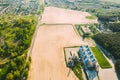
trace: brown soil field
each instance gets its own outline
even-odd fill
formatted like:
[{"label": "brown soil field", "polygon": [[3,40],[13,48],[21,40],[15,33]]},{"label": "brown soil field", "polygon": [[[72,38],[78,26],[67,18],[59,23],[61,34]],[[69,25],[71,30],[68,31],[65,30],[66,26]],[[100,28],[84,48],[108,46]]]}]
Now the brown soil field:
[{"label": "brown soil field", "polygon": [[[45,25],[41,25],[37,31],[37,35],[35,38],[34,44],[33,47],[31,56],[32,60],[30,69],[29,73],[28,80],[78,80],[78,79],[72,71],[68,68],[66,66],[64,54],[64,52],[63,48],[65,47],[74,46],[84,45],[88,45],[90,44],[86,41],[83,42],[81,37],[77,34],[76,33],[73,27],[73,25],[64,25],[69,23],[69,24],[82,23],[94,23],[98,21],[94,20],[89,20],[85,19],[85,16],[89,15],[91,15],[85,12],[81,12],[69,10],[61,9],[59,8],[47,7],[46,6],[45,11],[43,14],[41,22],[47,24]],[[48,24],[53,24],[51,25],[46,25]],[[60,25],[55,25],[55,24],[59,24]],[[66,24],[63,25],[63,23],[64,23]]]},{"label": "brown soil field", "polygon": [[56,24],[54,23],[58,24],[62,24],[60,23],[65,24],[63,23],[72,24],[80,24],[93,23],[97,23],[97,19],[93,20],[89,19],[86,19],[86,16],[90,16],[90,14],[86,12],[77,11],[73,10],[66,9],[51,7],[46,7],[44,12],[42,16],[42,22],[41,20],[42,23],[51,24]]},{"label": "brown soil field", "polygon": [[77,35],[72,26],[73,25],[48,25],[44,25],[39,28],[37,36],[33,48],[31,58],[32,56],[32,61],[30,70],[29,79],[27,80],[78,80],[76,76],[74,75],[72,71],[71,71],[69,75],[69,68],[66,67],[66,65],[65,61],[63,48],[66,46],[70,46],[81,45],[83,44],[84,45],[88,43],[83,42],[81,38]]}]

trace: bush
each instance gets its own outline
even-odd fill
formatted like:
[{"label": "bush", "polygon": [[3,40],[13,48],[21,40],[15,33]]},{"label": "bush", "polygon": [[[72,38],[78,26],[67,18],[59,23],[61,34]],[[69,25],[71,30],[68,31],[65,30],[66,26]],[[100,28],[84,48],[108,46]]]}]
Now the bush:
[{"label": "bush", "polygon": [[14,74],[15,80],[19,80],[20,78],[20,71],[16,70],[15,72],[14,70]]},{"label": "bush", "polygon": [[6,80],[14,80],[14,75],[12,73],[8,73],[6,77]]}]

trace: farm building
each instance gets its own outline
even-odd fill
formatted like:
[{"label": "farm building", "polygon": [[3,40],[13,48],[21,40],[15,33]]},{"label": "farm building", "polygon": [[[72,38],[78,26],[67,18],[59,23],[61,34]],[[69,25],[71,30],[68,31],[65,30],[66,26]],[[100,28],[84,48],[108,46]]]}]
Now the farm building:
[{"label": "farm building", "polygon": [[98,80],[97,74],[98,74],[97,68],[99,67],[97,66],[96,65],[97,61],[94,55],[93,54],[93,53],[89,47],[90,46],[80,46],[79,53],[79,55],[81,59],[83,64],[84,70],[88,79],[89,80]]},{"label": "farm building", "polygon": [[83,33],[87,34],[85,33],[91,34],[91,31],[88,26],[83,26],[81,27],[83,32]]}]

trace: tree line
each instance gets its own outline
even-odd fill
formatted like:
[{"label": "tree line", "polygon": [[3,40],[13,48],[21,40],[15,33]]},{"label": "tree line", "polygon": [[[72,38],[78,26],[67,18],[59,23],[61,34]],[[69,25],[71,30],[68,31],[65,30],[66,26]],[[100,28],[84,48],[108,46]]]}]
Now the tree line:
[{"label": "tree line", "polygon": [[116,23],[110,23],[108,24],[108,28],[109,28],[114,32],[120,32],[120,22]]}]

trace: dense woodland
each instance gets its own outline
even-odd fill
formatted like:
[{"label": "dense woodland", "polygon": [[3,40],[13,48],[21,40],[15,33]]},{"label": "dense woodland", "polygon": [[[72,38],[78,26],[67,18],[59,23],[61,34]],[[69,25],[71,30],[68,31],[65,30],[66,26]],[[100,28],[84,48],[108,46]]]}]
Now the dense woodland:
[{"label": "dense woodland", "polygon": [[[115,67],[117,72],[118,71],[120,74],[120,59],[119,61],[120,57],[120,32],[115,32],[113,33],[100,33],[94,36],[95,41],[104,48],[112,54],[116,60]],[[118,24],[119,23],[111,23],[113,24],[108,26],[112,27],[111,28],[111,30],[115,31],[119,31],[116,29],[116,27]],[[117,28],[120,29],[120,27]],[[115,24],[116,24],[117,24],[116,26]]]},{"label": "dense woodland", "polygon": [[[34,0],[36,1],[30,0],[25,0],[21,1],[19,0],[2,0],[2,2],[0,2],[0,8],[1,12],[3,9],[3,12],[0,13],[1,17],[0,15],[0,80],[27,80],[28,74],[29,69],[31,61],[31,58],[32,57],[28,56],[28,50],[30,46],[32,39],[34,33],[36,28],[37,22],[38,17],[41,16],[41,15],[44,10],[44,6],[40,0]],[[2,4],[5,4],[3,3],[8,4],[10,5],[1,5]],[[4,12],[5,7],[6,9]]]},{"label": "dense woodland", "polygon": [[109,51],[116,59],[120,59],[120,32],[116,32],[118,33],[103,33],[97,34],[94,38],[98,44],[102,45],[105,49]]},{"label": "dense woodland", "polygon": [[[31,59],[29,57],[29,61],[28,59],[27,64],[26,61],[27,53],[29,47],[32,39],[32,36],[35,30],[35,27],[37,23],[37,18],[36,18],[32,16],[24,16],[10,15],[6,15],[1,17],[0,18],[0,80],[20,80],[27,79],[28,73],[29,68]],[[25,67],[25,62],[26,64],[26,66]]]},{"label": "dense woodland", "polygon": [[116,23],[109,23],[108,26],[113,32],[120,32],[120,22]]}]

